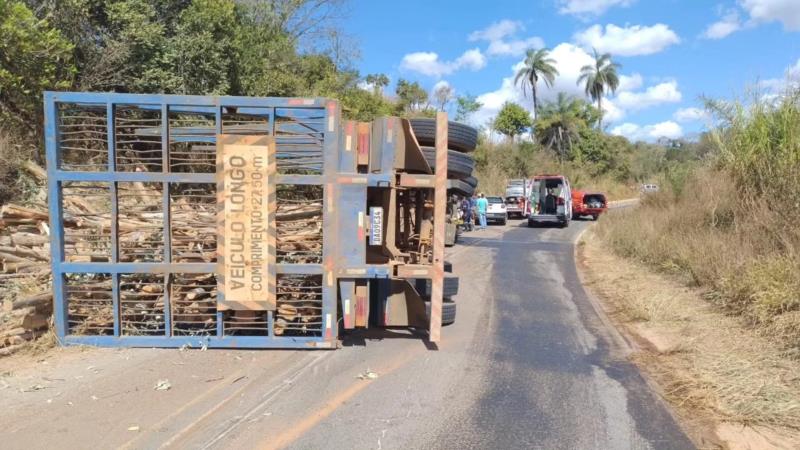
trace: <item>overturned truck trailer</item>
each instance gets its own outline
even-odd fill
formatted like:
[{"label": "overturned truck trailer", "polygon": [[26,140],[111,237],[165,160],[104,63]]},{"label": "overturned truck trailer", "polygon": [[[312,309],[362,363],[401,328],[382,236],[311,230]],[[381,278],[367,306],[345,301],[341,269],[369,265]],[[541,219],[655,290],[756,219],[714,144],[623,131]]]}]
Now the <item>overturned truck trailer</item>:
[{"label": "overturned truck trailer", "polygon": [[457,279],[445,276],[444,257],[447,157],[447,121],[443,112],[436,120],[435,174],[423,155],[408,121],[391,116],[366,123],[343,121],[338,101],[319,98],[263,98],[46,92],[45,97],[47,162],[56,332],[60,343],[106,346],[268,348],[335,348],[339,331],[372,326],[425,328],[431,341],[439,341],[441,324],[454,321]]}]

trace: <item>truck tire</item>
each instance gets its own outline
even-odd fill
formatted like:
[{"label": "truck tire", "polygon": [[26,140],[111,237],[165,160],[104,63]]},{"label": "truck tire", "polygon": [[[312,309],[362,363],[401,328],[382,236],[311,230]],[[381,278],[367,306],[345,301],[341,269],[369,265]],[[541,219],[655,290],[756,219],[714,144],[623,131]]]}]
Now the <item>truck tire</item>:
[{"label": "truck tire", "polygon": [[[466,153],[474,151],[477,145],[478,133],[478,129],[459,123],[450,121],[448,124],[448,148]],[[436,133],[435,126],[436,122],[435,119],[422,118],[418,119],[410,119],[410,124],[418,141],[421,146],[434,146]]]},{"label": "truck tire", "polygon": [[[471,177],[474,167],[474,159],[469,155],[458,152],[454,150],[448,150],[448,169],[447,177],[453,179],[463,179]],[[421,147],[423,154],[431,169],[435,170],[435,147]]]},{"label": "truck tire", "polygon": [[449,179],[447,182],[447,188],[448,192],[461,195],[467,197],[471,197],[475,190],[474,186],[470,186],[465,180],[461,180]]},{"label": "truck tire", "polygon": [[[445,275],[443,285],[443,297],[448,298],[454,297],[458,294],[459,290],[459,279],[457,276],[449,275]],[[427,279],[423,281],[425,285],[424,291],[419,293],[427,297],[431,297],[431,280]]]},{"label": "truck tire", "polygon": [[[456,318],[456,303],[448,298],[444,298],[442,306],[442,325],[450,325],[454,323]],[[431,303],[428,301],[425,302],[426,308],[426,313],[430,321]]]},{"label": "truck tire", "polygon": [[478,183],[478,180],[474,176],[470,176],[461,180],[468,184],[474,188],[476,188]]}]

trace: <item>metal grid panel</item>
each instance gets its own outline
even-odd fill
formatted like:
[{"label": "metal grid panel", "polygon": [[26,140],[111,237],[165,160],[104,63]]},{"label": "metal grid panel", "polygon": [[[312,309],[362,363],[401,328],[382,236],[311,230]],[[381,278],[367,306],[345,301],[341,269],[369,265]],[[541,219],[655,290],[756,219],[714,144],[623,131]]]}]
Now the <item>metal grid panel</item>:
[{"label": "metal grid panel", "polygon": [[[336,175],[339,109],[337,103],[321,99],[254,98],[47,92],[45,96],[46,135],[52,240],[56,331],[61,343],[109,346],[146,346],[277,347],[330,348],[336,333],[336,311],[333,270],[324,270],[323,264],[331,265],[335,252],[327,230],[330,226],[332,181]],[[318,207],[307,219],[314,223],[314,232],[285,247],[276,270],[281,278],[279,311],[250,313],[217,310],[216,253],[214,171],[216,134],[223,133],[244,135],[275,134],[278,152],[279,184],[303,186],[302,195],[285,195],[278,208],[287,213],[278,224],[283,237],[292,237],[295,218],[291,216],[293,202],[306,201]],[[91,209],[81,208],[80,199],[92,198]]]}]

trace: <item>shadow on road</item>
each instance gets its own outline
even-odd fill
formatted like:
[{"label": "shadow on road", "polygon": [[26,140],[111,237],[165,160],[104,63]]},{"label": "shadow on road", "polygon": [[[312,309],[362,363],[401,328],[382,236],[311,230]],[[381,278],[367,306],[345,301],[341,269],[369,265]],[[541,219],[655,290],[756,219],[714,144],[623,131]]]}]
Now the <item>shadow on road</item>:
[{"label": "shadow on road", "polygon": [[386,339],[401,339],[420,340],[427,350],[439,351],[437,344],[428,341],[428,334],[426,330],[399,327],[397,328],[374,328],[363,330],[353,330],[348,334],[343,336],[341,343],[342,347],[366,347],[368,341],[380,341]]}]

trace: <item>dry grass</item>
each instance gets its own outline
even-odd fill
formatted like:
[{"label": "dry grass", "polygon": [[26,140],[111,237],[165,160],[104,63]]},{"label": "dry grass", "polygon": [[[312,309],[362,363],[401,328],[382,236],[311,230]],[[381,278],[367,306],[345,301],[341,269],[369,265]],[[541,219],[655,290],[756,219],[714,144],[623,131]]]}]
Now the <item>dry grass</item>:
[{"label": "dry grass", "polygon": [[[695,428],[714,429],[724,423],[736,423],[751,426],[770,426],[775,433],[800,444],[800,361],[788,357],[781,349],[781,342],[772,336],[764,336],[748,322],[739,317],[724,313],[704,299],[704,289],[688,288],[680,280],[660,275],[633,261],[621,258],[610,252],[606,243],[589,234],[586,238],[587,244],[580,247],[581,263],[589,288],[602,300],[610,315],[642,348],[633,358],[661,386],[663,395],[676,409],[681,417]],[[704,433],[697,432],[695,438]]]},{"label": "dry grass", "polygon": [[789,351],[800,352],[800,278],[797,271],[800,266],[800,228],[796,225],[800,219],[771,208],[772,204],[764,197],[744,198],[736,184],[727,172],[714,169],[701,169],[689,179],[684,195],[676,196],[668,192],[646,197],[639,208],[608,216],[599,223],[598,234],[618,254],[644,262],[660,270],[681,276],[691,285],[707,288],[707,299],[733,313],[743,315],[765,332],[782,338],[782,347]]}]

